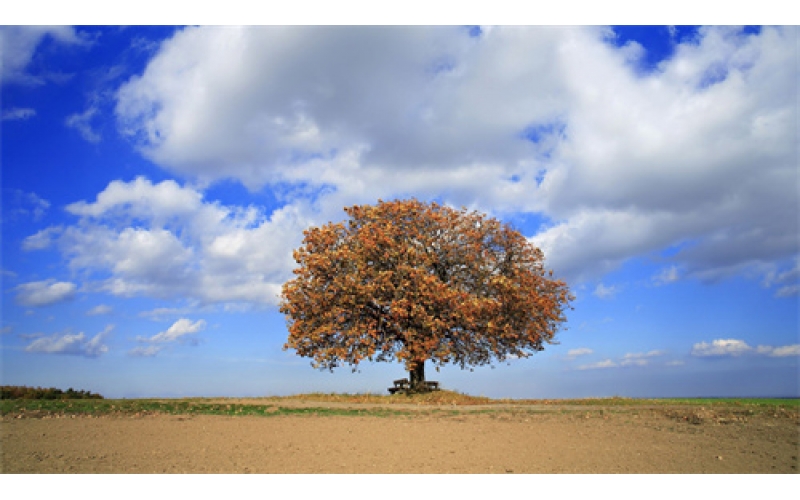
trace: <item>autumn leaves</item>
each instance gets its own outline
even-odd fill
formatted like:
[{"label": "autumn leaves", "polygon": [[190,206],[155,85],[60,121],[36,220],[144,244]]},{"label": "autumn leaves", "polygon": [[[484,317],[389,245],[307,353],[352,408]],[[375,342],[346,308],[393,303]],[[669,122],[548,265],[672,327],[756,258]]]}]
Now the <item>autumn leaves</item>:
[{"label": "autumn leaves", "polygon": [[290,334],[285,348],[295,349],[299,355],[312,358],[316,367],[329,369],[346,364],[354,366],[365,359],[373,361],[401,360],[409,371],[429,360],[439,365],[452,362],[462,366],[482,365],[511,356],[524,357],[552,341],[571,299],[566,284],[549,278],[543,266],[543,255],[515,230],[486,215],[408,199],[345,208],[350,220],[306,230],[303,245],[295,251],[295,278],[283,285],[281,310],[286,316]]}]

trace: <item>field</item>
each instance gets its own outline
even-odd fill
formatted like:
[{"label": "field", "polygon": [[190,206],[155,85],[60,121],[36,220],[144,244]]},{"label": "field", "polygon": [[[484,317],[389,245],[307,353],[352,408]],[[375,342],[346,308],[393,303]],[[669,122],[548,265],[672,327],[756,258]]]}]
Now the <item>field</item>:
[{"label": "field", "polygon": [[735,399],[695,399],[491,400],[442,391],[425,395],[405,396],[314,394],[278,398],[135,400],[1,400],[2,473],[354,473],[523,474],[546,473],[797,473],[800,442],[800,400]]}]

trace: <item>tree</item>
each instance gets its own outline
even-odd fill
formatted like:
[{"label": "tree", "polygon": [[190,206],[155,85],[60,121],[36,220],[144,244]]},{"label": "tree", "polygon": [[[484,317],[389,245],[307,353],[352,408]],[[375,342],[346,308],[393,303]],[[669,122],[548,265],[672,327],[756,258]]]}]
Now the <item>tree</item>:
[{"label": "tree", "polygon": [[424,387],[426,361],[431,360],[437,368],[451,362],[463,368],[516,358],[525,358],[552,342],[559,326],[565,319],[564,312],[573,298],[564,282],[552,279],[552,271],[545,271],[543,253],[512,227],[478,213],[415,200],[380,202],[376,206],[364,205],[345,208],[350,220],[306,229],[302,246],[292,254],[299,265],[294,271],[295,277],[283,285],[280,310],[286,315],[289,335],[283,349],[294,349],[301,356],[313,358],[313,367],[330,370],[347,363],[355,368],[362,360],[377,361],[399,360],[404,363],[413,389]]}]

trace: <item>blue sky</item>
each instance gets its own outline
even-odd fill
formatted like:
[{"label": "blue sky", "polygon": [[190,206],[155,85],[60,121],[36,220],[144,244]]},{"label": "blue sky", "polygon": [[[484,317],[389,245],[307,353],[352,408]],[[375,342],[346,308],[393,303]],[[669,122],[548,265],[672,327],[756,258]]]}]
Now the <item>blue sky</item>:
[{"label": "blue sky", "polygon": [[540,398],[607,396],[798,396],[798,303],[800,264],[798,249],[797,88],[797,27],[332,27],[2,27],[2,43],[2,383],[92,390],[108,397],[281,395],[302,392],[381,392],[404,373],[402,364],[361,364],[358,371],[319,372],[283,346],[288,334],[275,297],[293,269],[291,251],[300,244],[305,227],[344,219],[343,206],[411,196],[479,210],[511,223],[545,252],[548,266],[569,283],[577,298],[556,344],[527,359],[466,372],[452,366],[428,374],[451,390],[493,397]]}]

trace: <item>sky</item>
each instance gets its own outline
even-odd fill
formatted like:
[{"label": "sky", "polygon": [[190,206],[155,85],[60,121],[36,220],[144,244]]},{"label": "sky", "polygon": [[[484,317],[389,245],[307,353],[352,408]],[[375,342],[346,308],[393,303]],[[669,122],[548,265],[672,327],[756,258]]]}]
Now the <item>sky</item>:
[{"label": "sky", "polygon": [[282,348],[289,332],[277,305],[281,285],[293,275],[292,250],[301,245],[303,229],[345,219],[344,206],[411,197],[480,211],[510,224],[544,252],[547,267],[567,283],[576,298],[555,344],[529,358],[468,370],[450,366],[426,374],[449,390],[497,398],[800,396],[798,317],[800,286],[798,136],[798,27],[743,26],[211,26],[1,26],[2,329],[0,351],[2,384],[84,389],[110,397],[264,396],[316,392],[382,393],[404,373],[402,363],[367,363],[330,372],[314,370],[308,360]]}]

